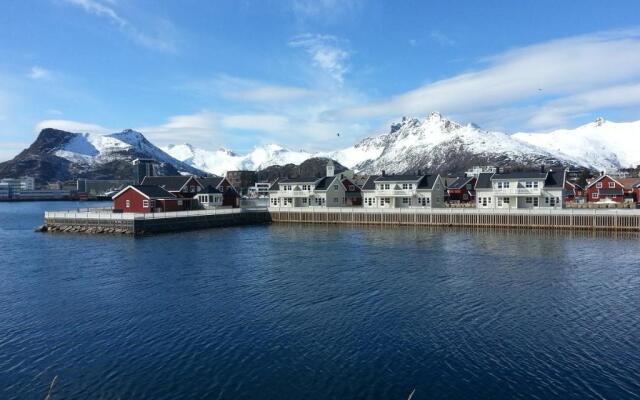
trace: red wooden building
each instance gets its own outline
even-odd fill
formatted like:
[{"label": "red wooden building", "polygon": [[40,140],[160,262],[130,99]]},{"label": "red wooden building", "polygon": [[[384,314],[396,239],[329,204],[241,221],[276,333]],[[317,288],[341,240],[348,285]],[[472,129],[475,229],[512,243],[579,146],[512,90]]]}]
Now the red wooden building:
[{"label": "red wooden building", "polygon": [[586,202],[605,202],[610,201],[618,203],[622,203],[624,200],[624,186],[622,183],[610,176],[605,174],[596,179],[587,185],[585,189]]},{"label": "red wooden building", "polygon": [[573,202],[580,201],[584,200],[584,190],[581,186],[576,183],[571,182],[566,180],[565,185],[565,202]]},{"label": "red wooden building", "polygon": [[477,181],[477,177],[471,177],[463,176],[458,178],[453,182],[447,186],[447,191],[449,202],[456,203],[462,203],[475,202],[475,186]]},{"label": "red wooden building", "polygon": [[158,186],[148,185],[132,185],[125,188],[113,196],[113,208],[115,212],[134,213],[169,212],[190,210],[192,206],[192,199],[186,198],[180,198]]}]

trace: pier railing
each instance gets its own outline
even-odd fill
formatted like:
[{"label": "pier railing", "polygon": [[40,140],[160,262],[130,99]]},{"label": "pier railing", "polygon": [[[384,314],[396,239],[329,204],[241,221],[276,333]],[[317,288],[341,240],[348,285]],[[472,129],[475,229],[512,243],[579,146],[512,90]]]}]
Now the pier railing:
[{"label": "pier railing", "polygon": [[45,220],[55,220],[59,219],[74,220],[123,221],[164,219],[205,216],[226,215],[256,212],[265,212],[267,208],[225,208],[223,209],[193,210],[189,211],[165,212],[141,213],[116,213],[107,209],[84,209],[61,211],[49,211],[45,212]]},{"label": "pier railing", "polygon": [[279,212],[332,213],[385,214],[464,214],[468,215],[485,214],[518,215],[586,215],[590,216],[597,215],[606,215],[613,216],[617,215],[626,216],[640,216],[640,209],[583,209],[573,208],[569,209],[557,208],[532,208],[528,209],[516,208],[474,208],[470,207],[450,208],[440,208],[406,207],[401,208],[351,207],[268,207],[269,212]]}]

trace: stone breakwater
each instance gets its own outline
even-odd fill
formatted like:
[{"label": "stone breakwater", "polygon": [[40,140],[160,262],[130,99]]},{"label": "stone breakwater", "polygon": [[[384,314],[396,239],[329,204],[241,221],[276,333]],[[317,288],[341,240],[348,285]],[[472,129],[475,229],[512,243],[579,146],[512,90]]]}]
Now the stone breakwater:
[{"label": "stone breakwater", "polygon": [[61,226],[53,225],[52,226],[46,225],[42,225],[35,229],[36,232],[65,233],[73,233],[96,234],[106,234],[123,235],[127,235],[132,233],[130,230],[121,228],[101,227],[92,226],[72,225]]}]

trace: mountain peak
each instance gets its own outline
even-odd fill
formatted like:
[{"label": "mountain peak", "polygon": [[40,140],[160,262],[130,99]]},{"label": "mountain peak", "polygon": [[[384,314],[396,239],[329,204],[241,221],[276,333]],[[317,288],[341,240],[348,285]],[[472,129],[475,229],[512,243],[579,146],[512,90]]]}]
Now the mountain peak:
[{"label": "mountain peak", "polygon": [[602,117],[600,116],[595,119],[594,124],[596,126],[601,126],[607,121]]}]

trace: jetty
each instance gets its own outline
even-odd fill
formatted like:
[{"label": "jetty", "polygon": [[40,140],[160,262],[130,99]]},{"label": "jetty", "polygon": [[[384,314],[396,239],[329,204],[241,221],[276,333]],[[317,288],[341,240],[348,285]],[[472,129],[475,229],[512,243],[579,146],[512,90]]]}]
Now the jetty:
[{"label": "jetty", "polygon": [[424,226],[527,229],[616,231],[640,232],[640,210],[626,209],[530,209],[418,208],[392,209],[352,207],[315,207],[286,208],[271,207],[267,208],[227,208],[191,211],[141,213],[117,213],[110,209],[83,209],[64,211],[45,212],[44,224],[39,230],[53,232],[67,232],[139,235],[255,224],[277,223],[337,224],[401,226],[405,225]]}]

